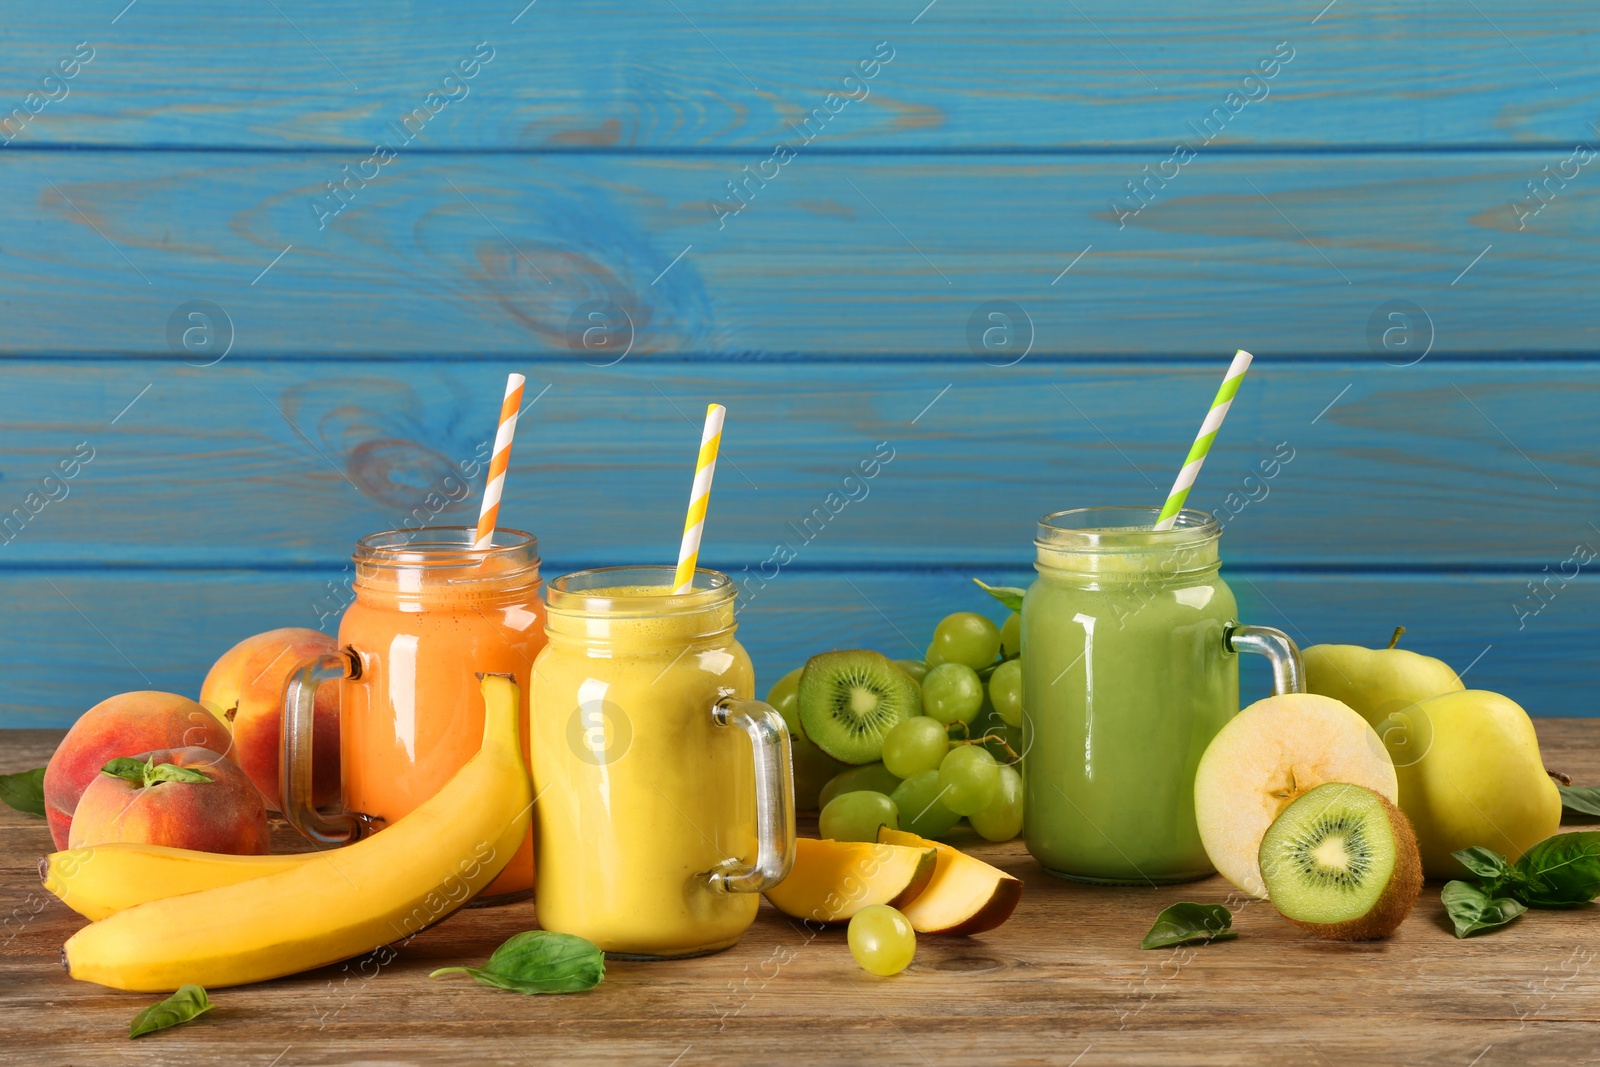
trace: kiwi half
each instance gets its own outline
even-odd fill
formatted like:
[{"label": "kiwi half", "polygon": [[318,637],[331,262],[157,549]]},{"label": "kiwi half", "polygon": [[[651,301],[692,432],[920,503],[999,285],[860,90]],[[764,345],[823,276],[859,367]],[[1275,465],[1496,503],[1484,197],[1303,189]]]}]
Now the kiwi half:
[{"label": "kiwi half", "polygon": [[810,658],[799,678],[797,704],[801,723],[808,738],[828,755],[846,764],[861,765],[881,759],[883,735],[897,723],[921,712],[920,686],[880,653],[865,650],[831,651]]},{"label": "kiwi half", "polygon": [[1266,832],[1259,850],[1260,867],[1270,901],[1292,924],[1331,940],[1371,940],[1389,936],[1412,909],[1421,890],[1423,874],[1414,833],[1405,815],[1384,797],[1364,787],[1343,783],[1326,783],[1307,792],[1287,806]]}]

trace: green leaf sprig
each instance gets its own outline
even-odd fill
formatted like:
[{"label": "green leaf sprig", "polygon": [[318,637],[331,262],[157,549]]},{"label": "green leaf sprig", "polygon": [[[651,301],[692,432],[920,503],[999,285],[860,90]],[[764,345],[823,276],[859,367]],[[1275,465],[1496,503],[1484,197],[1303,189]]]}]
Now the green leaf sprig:
[{"label": "green leaf sprig", "polygon": [[1534,845],[1514,864],[1490,849],[1476,846],[1452,853],[1479,880],[1479,884],[1458,880],[1449,882],[1440,895],[1459,939],[1509,923],[1530,908],[1564,909],[1582,906],[1600,896],[1600,831],[1558,833]]},{"label": "green leaf sprig", "polygon": [[518,933],[495,950],[484,967],[447,967],[430,972],[430,978],[452,973],[466,973],[482,984],[526,994],[568,993],[586,991],[598,985],[604,978],[604,955],[594,944],[578,936],[540,930]]},{"label": "green leaf sprig", "polygon": [[185,984],[165,1000],[141,1011],[130,1023],[130,1039],[191,1021],[214,1007],[203,987],[193,984]]},{"label": "green leaf sprig", "polygon": [[155,764],[154,757],[146,761],[131,757],[119,757],[111,760],[102,767],[102,773],[122,778],[142,788],[168,782],[211,783],[214,779],[198,770],[169,763]]},{"label": "green leaf sprig", "polygon": [[1558,782],[1557,787],[1561,797],[1564,821],[1593,822],[1600,818],[1600,787],[1581,787],[1562,784]]},{"label": "green leaf sprig", "polygon": [[979,579],[973,578],[974,583],[1012,611],[1021,612],[1025,589],[1014,587],[1001,587],[991,586]]},{"label": "green leaf sprig", "polygon": [[1237,938],[1237,932],[1231,929],[1232,914],[1226,906],[1219,904],[1202,904],[1190,902],[1179,902],[1163,910],[1141,942],[1141,949],[1152,949],[1176,946],[1196,942],[1206,943]]},{"label": "green leaf sprig", "polygon": [[1480,931],[1505,925],[1525,912],[1527,908],[1514,898],[1494,895],[1465,881],[1453,880],[1442,889],[1441,898],[1454,926],[1455,936],[1464,938]]},{"label": "green leaf sprig", "polygon": [[5,775],[0,775],[0,800],[16,811],[43,817],[45,813],[43,793],[43,781],[46,767]]}]

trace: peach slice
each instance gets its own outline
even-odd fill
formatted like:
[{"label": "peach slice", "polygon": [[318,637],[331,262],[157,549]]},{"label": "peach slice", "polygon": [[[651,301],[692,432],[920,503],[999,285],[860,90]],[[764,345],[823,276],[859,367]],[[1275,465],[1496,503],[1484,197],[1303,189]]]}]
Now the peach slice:
[{"label": "peach slice", "polygon": [[764,893],[777,909],[795,918],[826,923],[845,923],[867,905],[884,904],[903,909],[919,895],[933,878],[936,865],[936,850],[927,843],[914,847],[868,842],[845,842],[826,839],[799,838],[792,872],[780,883]]},{"label": "peach slice", "polygon": [[946,844],[925,839],[911,833],[881,827],[878,835],[882,843],[907,847],[936,849],[936,865],[932,880],[918,896],[901,909],[917,933],[967,935],[991,930],[1002,924],[1011,916],[1022,894],[1023,883],[1013,876]]}]

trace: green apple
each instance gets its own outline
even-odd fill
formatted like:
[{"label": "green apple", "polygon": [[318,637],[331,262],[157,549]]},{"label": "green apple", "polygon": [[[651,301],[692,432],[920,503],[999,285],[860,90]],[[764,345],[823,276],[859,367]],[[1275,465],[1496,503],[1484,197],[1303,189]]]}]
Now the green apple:
[{"label": "green apple", "polygon": [[1405,628],[1399,627],[1388,648],[1374,649],[1352,645],[1327,644],[1311,646],[1303,651],[1307,691],[1335,698],[1357,711],[1383,736],[1387,720],[1418,702],[1441,693],[1461,691],[1464,687],[1454,670],[1441,660],[1394,647]]},{"label": "green apple", "polygon": [[1545,772],[1532,720],[1519,705],[1501,694],[1476,689],[1442,693],[1421,701],[1410,713],[1428,733],[1428,744],[1419,757],[1397,768],[1400,807],[1414,826],[1426,875],[1432,878],[1467,878],[1468,873],[1451,853],[1472,846],[1485,846],[1515,861],[1532,845],[1558,832],[1562,805],[1557,787]]},{"label": "green apple", "polygon": [[797,703],[798,681],[802,668],[798,668],[779,678],[768,691],[766,701],[783,716],[790,735],[793,779],[796,810],[803,813],[821,809],[818,799],[823,785],[848,767],[826,754],[805,736],[799,717]]}]

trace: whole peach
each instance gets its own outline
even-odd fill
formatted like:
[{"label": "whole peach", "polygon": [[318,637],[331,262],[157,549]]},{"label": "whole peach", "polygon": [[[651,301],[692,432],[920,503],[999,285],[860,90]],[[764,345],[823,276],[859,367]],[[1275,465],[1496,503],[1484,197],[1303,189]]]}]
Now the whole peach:
[{"label": "whole peach", "polygon": [[49,760],[43,784],[47,818],[56,848],[67,848],[74,811],[83,792],[109,760],[138,753],[187,746],[201,746],[231,756],[231,736],[225,725],[199,704],[180,695],[154,691],[137,691],[110,697],[85,712],[72,727]]},{"label": "whole peach", "polygon": [[121,842],[160,845],[215,853],[266,854],[269,846],[268,822],[262,797],[245,773],[234,763],[210,749],[192,746],[137,754],[133,759],[148,766],[174,765],[203,775],[210,781],[133,780],[110,773],[100,772],[84,791],[72,820],[69,842],[71,848]]},{"label": "whole peach", "polygon": [[[301,662],[337,651],[335,638],[307,628],[279,628],[244,639],[219,658],[208,673],[201,690],[200,702],[230,726],[235,746],[232,755],[262,793],[270,810],[282,810],[279,777],[283,691],[290,675]],[[324,682],[316,692],[313,728],[313,802],[320,807],[338,801],[340,785],[339,690],[337,682]]]}]

